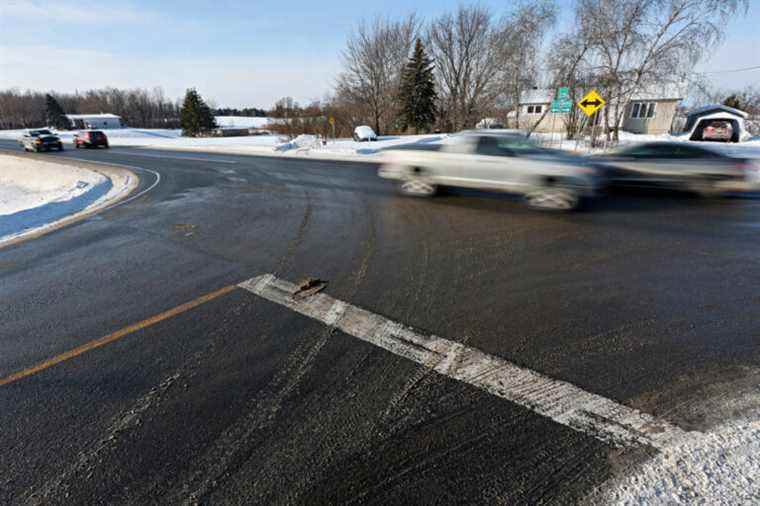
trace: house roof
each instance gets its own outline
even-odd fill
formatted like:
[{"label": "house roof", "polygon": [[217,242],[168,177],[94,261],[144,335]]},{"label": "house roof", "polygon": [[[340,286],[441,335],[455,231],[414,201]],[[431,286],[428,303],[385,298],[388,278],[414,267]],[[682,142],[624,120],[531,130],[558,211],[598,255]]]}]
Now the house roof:
[{"label": "house roof", "polygon": [[666,84],[646,87],[632,96],[630,100],[682,100],[686,94],[686,85],[682,83],[664,83]]},{"label": "house roof", "polygon": [[81,119],[121,119],[120,116],[109,113],[102,113],[98,114],[67,114],[66,117],[72,120]]},{"label": "house roof", "polygon": [[520,103],[523,104],[539,104],[550,103],[554,94],[554,89],[531,89],[529,90],[525,90],[521,92]]},{"label": "house roof", "polygon": [[728,113],[732,115],[746,119],[748,117],[748,113],[731,107],[720,104],[710,104],[692,110],[688,112],[687,116],[691,116],[698,115],[700,116],[709,114],[713,112],[720,111]]}]

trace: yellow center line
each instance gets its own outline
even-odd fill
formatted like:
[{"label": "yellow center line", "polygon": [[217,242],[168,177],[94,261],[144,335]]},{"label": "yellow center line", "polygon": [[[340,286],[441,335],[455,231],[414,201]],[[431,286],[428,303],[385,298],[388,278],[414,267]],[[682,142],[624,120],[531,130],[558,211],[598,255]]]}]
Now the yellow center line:
[{"label": "yellow center line", "polygon": [[103,337],[91,341],[25,369],[0,379],[0,386],[8,385],[90,351],[114,342],[132,333],[146,328],[195,308],[203,304],[226,294],[236,289],[237,285],[230,285],[163,312],[159,314],[116,331]]}]

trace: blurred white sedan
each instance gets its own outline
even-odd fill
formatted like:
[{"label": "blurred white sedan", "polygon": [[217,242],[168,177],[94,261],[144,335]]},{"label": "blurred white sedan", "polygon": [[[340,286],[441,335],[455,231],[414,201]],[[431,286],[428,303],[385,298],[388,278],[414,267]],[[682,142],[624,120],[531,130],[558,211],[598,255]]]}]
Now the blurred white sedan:
[{"label": "blurred white sedan", "polygon": [[468,132],[449,138],[444,145],[414,144],[392,148],[385,151],[384,163],[379,170],[380,177],[397,180],[402,193],[414,196],[433,196],[439,186],[459,187],[506,192],[523,195],[529,206],[537,209],[569,211],[578,207],[584,197],[594,196],[605,183],[605,169],[591,160],[536,146],[522,135],[494,134],[483,132]]}]

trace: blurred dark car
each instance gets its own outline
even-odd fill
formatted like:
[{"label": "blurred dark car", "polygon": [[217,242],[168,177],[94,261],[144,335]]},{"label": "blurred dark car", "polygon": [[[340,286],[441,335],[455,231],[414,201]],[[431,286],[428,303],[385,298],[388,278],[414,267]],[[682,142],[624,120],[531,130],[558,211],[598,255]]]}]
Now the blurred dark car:
[{"label": "blurred dark car", "polygon": [[651,142],[621,148],[601,155],[594,155],[594,159],[610,168],[608,176],[612,185],[624,185],[647,186],[654,185],[693,192],[707,196],[739,191],[757,191],[760,183],[760,166],[756,160],[728,156],[715,150],[680,142]]},{"label": "blurred dark car", "polygon": [[60,138],[47,129],[41,129],[37,130],[28,130],[19,140],[20,146],[26,151],[32,151],[36,152],[56,150],[63,151],[63,144]]},{"label": "blurred dark car", "polygon": [[107,137],[104,132],[95,130],[84,131],[74,136],[74,144],[77,149],[82,148],[95,148],[100,147],[109,148],[109,145]]}]

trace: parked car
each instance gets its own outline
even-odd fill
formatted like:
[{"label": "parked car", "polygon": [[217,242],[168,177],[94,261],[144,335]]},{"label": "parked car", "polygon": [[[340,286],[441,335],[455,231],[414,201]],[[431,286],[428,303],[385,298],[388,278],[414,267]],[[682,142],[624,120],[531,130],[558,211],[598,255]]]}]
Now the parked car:
[{"label": "parked car", "polygon": [[369,141],[377,141],[377,135],[371,127],[367,126],[359,126],[355,128],[353,136],[354,141],[360,142]]},{"label": "parked car", "polygon": [[431,196],[435,194],[439,186],[462,187],[522,194],[530,207],[545,210],[571,210],[577,208],[583,198],[595,196],[605,183],[604,169],[588,159],[538,147],[522,135],[467,132],[450,138],[442,145],[414,144],[385,150],[385,162],[379,170],[379,175],[384,178],[397,180],[402,193],[413,196]]},{"label": "parked car", "polygon": [[82,148],[95,148],[100,147],[109,148],[108,138],[104,132],[96,130],[90,130],[88,131],[84,131],[79,133],[74,136],[74,144],[77,149]]},{"label": "parked car", "polygon": [[731,157],[709,148],[680,142],[650,142],[622,148],[607,154],[593,156],[597,161],[613,168],[610,177],[613,184],[644,186],[654,185],[689,191],[708,196],[737,191],[755,191],[760,183],[760,166],[755,160]]},{"label": "parked car", "polygon": [[730,142],[733,135],[733,130],[729,123],[725,121],[714,121],[703,129],[702,139],[706,141],[715,141]]},{"label": "parked car", "polygon": [[63,151],[63,144],[60,138],[47,129],[39,129],[37,130],[28,130],[19,140],[20,146],[26,151],[33,151],[37,152],[44,151],[49,151],[55,149],[59,151]]}]

